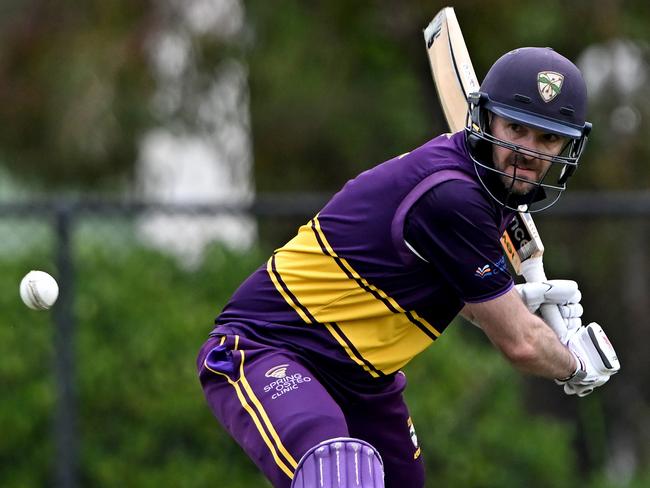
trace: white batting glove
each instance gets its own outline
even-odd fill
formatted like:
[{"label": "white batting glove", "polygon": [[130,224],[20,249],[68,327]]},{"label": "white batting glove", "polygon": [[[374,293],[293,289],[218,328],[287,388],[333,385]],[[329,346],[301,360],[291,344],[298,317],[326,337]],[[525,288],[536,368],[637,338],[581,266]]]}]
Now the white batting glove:
[{"label": "white batting glove", "polygon": [[581,298],[581,293],[576,282],[571,280],[548,280],[544,281],[520,284],[515,286],[528,310],[532,313],[536,313],[542,304],[552,304],[557,305],[568,330],[578,329],[582,324],[581,319],[583,312],[583,308],[580,304]]},{"label": "white batting glove", "polygon": [[582,326],[582,322],[581,318],[583,314],[583,306],[579,303],[569,303],[565,305],[558,305],[559,310],[566,325],[568,332],[577,329]]},{"label": "white batting glove", "polygon": [[575,357],[578,366],[572,375],[564,379],[557,379],[556,383],[563,386],[564,390],[567,395],[575,394],[581,397],[588,395],[597,387],[601,386],[607,382],[611,376],[620,370],[620,363],[612,345],[601,326],[594,322],[570,332],[568,337],[567,346]]}]

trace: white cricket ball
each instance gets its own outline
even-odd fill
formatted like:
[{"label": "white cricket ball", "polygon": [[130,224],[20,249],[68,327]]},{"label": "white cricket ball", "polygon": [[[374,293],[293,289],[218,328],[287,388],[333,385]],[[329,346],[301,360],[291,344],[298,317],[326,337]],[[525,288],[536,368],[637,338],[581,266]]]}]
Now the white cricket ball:
[{"label": "white cricket ball", "polygon": [[52,276],[45,272],[36,270],[32,270],[24,276],[20,284],[20,295],[26,306],[34,310],[45,310],[50,308],[57,300],[59,289],[57,282]]}]

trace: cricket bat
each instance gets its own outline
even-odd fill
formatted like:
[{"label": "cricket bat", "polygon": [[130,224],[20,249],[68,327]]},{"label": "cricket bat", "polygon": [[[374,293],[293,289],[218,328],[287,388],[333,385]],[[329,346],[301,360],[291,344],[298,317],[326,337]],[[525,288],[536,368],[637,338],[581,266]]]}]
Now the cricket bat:
[{"label": "cricket bat", "polygon": [[[452,132],[463,130],[467,124],[468,108],[468,95],[479,90],[480,85],[477,79],[454,9],[446,6],[437,14],[424,31],[425,42],[432,73],[441,105],[447,122]],[[544,247],[532,217],[524,208],[517,212],[514,219],[506,229],[501,239],[503,249],[517,275],[523,275],[527,282],[547,280],[542,261]],[[553,329],[562,341],[568,331],[557,306],[548,304],[541,307],[542,316]]]}]

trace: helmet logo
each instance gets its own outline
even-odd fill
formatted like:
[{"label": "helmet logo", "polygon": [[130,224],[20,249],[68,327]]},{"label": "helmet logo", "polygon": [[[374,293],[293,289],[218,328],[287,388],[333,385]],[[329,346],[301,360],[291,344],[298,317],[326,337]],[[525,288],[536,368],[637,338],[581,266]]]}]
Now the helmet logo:
[{"label": "helmet logo", "polygon": [[553,100],[556,96],[560,94],[564,79],[563,75],[559,73],[550,71],[538,72],[537,81],[538,90],[542,99],[547,103]]}]

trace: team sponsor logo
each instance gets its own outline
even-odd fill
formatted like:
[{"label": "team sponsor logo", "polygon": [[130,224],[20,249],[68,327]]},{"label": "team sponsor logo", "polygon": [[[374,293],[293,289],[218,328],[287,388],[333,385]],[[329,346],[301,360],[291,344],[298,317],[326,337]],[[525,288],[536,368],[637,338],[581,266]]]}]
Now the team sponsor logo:
[{"label": "team sponsor logo", "polygon": [[501,256],[497,262],[495,263],[495,267],[498,272],[507,272],[507,269],[505,260],[505,256]]},{"label": "team sponsor logo", "polygon": [[558,96],[561,92],[564,79],[563,75],[559,73],[550,71],[538,72],[537,81],[538,90],[542,99],[547,103],[551,101]]},{"label": "team sponsor logo", "polygon": [[411,418],[409,417],[407,421],[407,425],[409,430],[409,434],[412,442],[415,448],[414,455],[414,459],[417,459],[421,453],[421,450],[418,441],[417,435]]},{"label": "team sponsor logo", "polygon": [[506,272],[505,256],[503,256],[495,263],[477,267],[474,273],[475,276],[483,279],[487,277],[493,276],[501,272]]},{"label": "team sponsor logo", "polygon": [[265,393],[273,392],[270,399],[274,400],[286,394],[299,389],[301,385],[312,381],[312,378],[308,376],[304,376],[300,373],[291,373],[289,370],[290,364],[282,364],[273,367],[265,373],[265,377],[276,379],[263,387]]},{"label": "team sponsor logo", "polygon": [[492,270],[489,264],[485,265],[477,268],[475,272],[475,276],[482,278],[484,278],[487,276],[491,276],[492,274]]},{"label": "team sponsor logo", "polygon": [[265,377],[283,378],[286,376],[286,372],[287,368],[290,365],[286,364],[282,364],[272,368],[265,373]]}]

